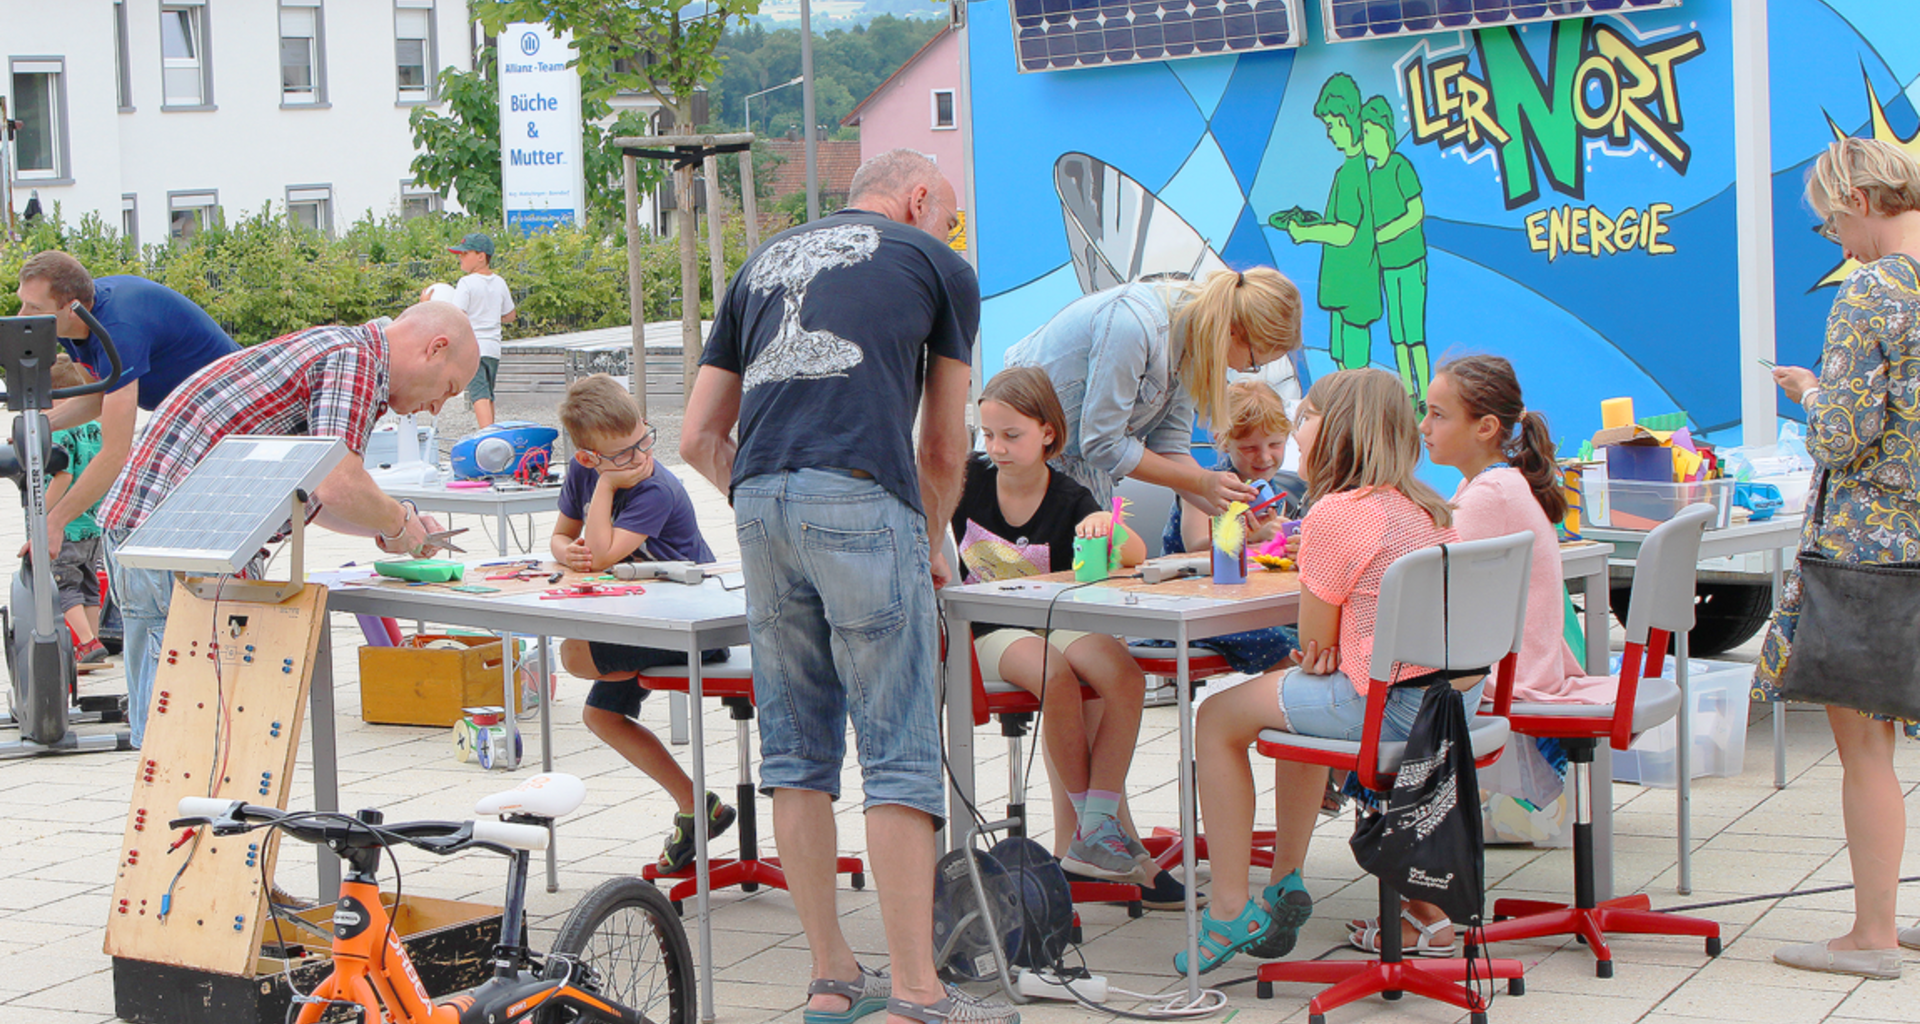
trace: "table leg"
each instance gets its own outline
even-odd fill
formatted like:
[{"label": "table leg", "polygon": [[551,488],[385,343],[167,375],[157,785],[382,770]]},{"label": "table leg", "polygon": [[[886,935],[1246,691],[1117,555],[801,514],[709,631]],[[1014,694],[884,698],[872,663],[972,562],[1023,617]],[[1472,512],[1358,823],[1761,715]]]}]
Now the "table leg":
[{"label": "table leg", "polygon": [[1178,776],[1183,878],[1187,961],[1187,994],[1190,1004],[1199,999],[1198,912],[1196,900],[1196,848],[1199,841],[1197,803],[1194,774],[1194,741],[1187,625],[1182,619],[1177,630],[1176,647],[1176,697],[1179,719],[1179,739],[1180,759]]},{"label": "table leg", "polygon": [[688,640],[690,717],[692,734],[691,755],[697,827],[693,828],[696,860],[696,920],[699,933],[699,957],[700,1019],[708,1024],[715,1020],[715,1000],[710,909],[710,877],[709,844],[705,826],[706,780],[704,758],[703,717],[699,712],[703,695],[701,655],[697,633],[691,633]]},{"label": "table leg", "polygon": [[[1614,896],[1614,850],[1612,786],[1612,751],[1609,743],[1601,742],[1598,746],[1590,777],[1594,788],[1591,813],[1594,837],[1595,896],[1601,901]],[[1610,580],[1606,567],[1580,578],[1585,614],[1585,633],[1587,645],[1587,673],[1595,675],[1609,674],[1609,614]]]},{"label": "table leg", "polygon": [[506,754],[508,770],[518,770],[521,764],[518,719],[519,702],[515,690],[515,673],[516,649],[513,633],[499,633],[503,648],[502,662],[507,748]]},{"label": "table leg", "polygon": [[[315,793],[313,807],[319,811],[335,811],[339,810],[335,713],[334,709],[332,640],[329,620],[322,626],[326,631],[318,648],[311,676],[309,698],[309,716]],[[340,861],[333,856],[323,852],[318,858],[318,881],[317,900],[323,904],[337,900],[340,878]]]},{"label": "table leg", "polygon": [[[1776,789],[1786,789],[1786,742],[1785,715],[1787,708],[1786,700],[1774,701],[1773,712],[1774,782]],[[1766,553],[1773,591],[1773,607],[1776,614],[1783,596],[1783,560],[1781,549],[1773,549]]]},{"label": "table leg", "polygon": [[[552,727],[555,710],[552,701],[552,691],[549,685],[552,669],[549,658],[548,637],[535,638],[538,644],[536,688],[541,702],[541,720],[540,724],[542,759],[542,771],[550,773],[553,769],[552,756],[553,750]],[[549,822],[550,837],[546,853],[547,865],[547,892],[556,894],[559,890],[557,870],[557,827]]]},{"label": "table leg", "polygon": [[668,695],[669,701],[669,741],[675,745],[686,745],[688,741],[688,701],[686,695],[678,691],[670,691]]},{"label": "table leg", "polygon": [[1691,698],[1688,677],[1690,651],[1686,631],[1675,633],[1675,658],[1674,675],[1681,697],[1676,723],[1676,747],[1675,754],[1677,810],[1678,877],[1677,894],[1684,895],[1691,894],[1690,833],[1690,767],[1692,742],[1691,723]]},{"label": "table leg", "polygon": [[[973,659],[970,622],[948,610],[947,615],[947,647],[944,681],[947,715],[947,741],[949,772],[949,821],[962,815],[964,808],[973,805],[975,797],[973,695],[971,682]],[[964,830],[944,826],[947,849],[959,849],[964,842]]]},{"label": "table leg", "polygon": [[503,503],[496,511],[496,524],[498,531],[498,549],[500,557],[504,558],[509,557],[508,513]]}]

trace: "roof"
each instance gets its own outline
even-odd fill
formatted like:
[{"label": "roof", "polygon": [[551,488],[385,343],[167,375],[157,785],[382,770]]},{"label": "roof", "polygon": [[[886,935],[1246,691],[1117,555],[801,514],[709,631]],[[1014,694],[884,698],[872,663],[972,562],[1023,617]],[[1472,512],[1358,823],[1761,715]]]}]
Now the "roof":
[{"label": "roof", "polygon": [[[817,141],[817,171],[820,193],[844,195],[849,191],[855,172],[861,163],[859,140],[821,140]],[[785,160],[773,173],[773,195],[777,198],[805,191],[806,186],[805,145],[803,140],[771,139],[766,144],[768,149]]]},{"label": "roof", "polygon": [[839,123],[843,126],[852,126],[860,123],[862,111],[878,97],[889,89],[895,81],[919,60],[951,31],[951,24],[943,25],[925,44],[904,62],[886,79],[855,106]]}]

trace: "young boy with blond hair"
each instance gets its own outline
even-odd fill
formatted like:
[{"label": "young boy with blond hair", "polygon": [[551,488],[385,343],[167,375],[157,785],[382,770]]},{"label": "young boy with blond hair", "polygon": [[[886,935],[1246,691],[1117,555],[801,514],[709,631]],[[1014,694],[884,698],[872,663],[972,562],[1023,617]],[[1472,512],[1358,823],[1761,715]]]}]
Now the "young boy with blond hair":
[{"label": "young boy with blond hair", "polygon": [[[102,566],[102,531],[95,516],[98,502],[65,526],[60,547],[51,560],[51,569],[57,592],[57,604],[76,640],[75,657],[80,665],[104,664],[109,654],[98,637],[102,597],[99,576]],[[46,501],[49,508],[56,504],[103,446],[103,436],[97,419],[52,433],[52,444],[66,451],[69,459],[66,468],[48,478]],[[55,389],[78,387],[96,380],[88,368],[60,352],[50,373]]]},{"label": "young boy with blond hair", "polygon": [[[571,385],[558,414],[576,452],[569,462],[558,503],[559,513],[549,545],[556,561],[575,572],[596,572],[629,560],[683,560],[706,564],[714,558],[700,533],[691,499],[680,481],[651,457],[656,431],[642,419],[638,405],[623,386],[607,374],[595,374]],[[680,809],[657,865],[662,872],[677,872],[691,863],[694,854],[695,796],[691,780],[655,734],[634,720],[648,692],[635,678],[649,668],[686,664],[686,652],[569,639],[561,645],[561,664],[573,676],[593,680],[582,721],[598,737],[666,790]],[[708,791],[702,816],[710,839],[722,834],[734,820],[737,812]],[[702,663],[726,660],[725,647],[703,653]]]}]

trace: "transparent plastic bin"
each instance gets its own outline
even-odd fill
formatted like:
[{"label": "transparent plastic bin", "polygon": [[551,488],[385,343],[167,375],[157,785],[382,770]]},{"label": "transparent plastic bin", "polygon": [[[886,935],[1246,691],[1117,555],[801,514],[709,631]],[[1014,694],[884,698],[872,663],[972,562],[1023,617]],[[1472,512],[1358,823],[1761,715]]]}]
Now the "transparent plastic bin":
[{"label": "transparent plastic bin", "polygon": [[[1742,770],[1748,723],[1749,694],[1755,669],[1754,664],[1696,659],[1689,662],[1688,690],[1692,704],[1690,725],[1693,732],[1690,771],[1692,778],[1738,776]],[[1637,737],[1628,750],[1614,752],[1613,773],[1615,781],[1672,789],[1678,784],[1675,760],[1676,717]],[[1672,678],[1672,661],[1666,665],[1667,678]]]},{"label": "transparent plastic bin", "polygon": [[1597,474],[1590,469],[1583,479],[1582,523],[1596,527],[1635,530],[1650,530],[1673,517],[1690,504],[1707,503],[1715,508],[1716,514],[1707,524],[1707,529],[1722,529],[1730,524],[1734,480],[1727,479],[1682,483],[1666,483],[1638,480],[1607,478],[1603,469]]}]

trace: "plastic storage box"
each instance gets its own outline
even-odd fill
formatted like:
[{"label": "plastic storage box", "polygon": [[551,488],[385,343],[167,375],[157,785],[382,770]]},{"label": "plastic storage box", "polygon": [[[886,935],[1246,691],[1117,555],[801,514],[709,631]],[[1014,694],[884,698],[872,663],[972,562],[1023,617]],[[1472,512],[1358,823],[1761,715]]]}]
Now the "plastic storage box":
[{"label": "plastic storage box", "polygon": [[1609,478],[1602,467],[1598,472],[1590,466],[1583,475],[1581,513],[1583,525],[1614,529],[1649,530],[1670,519],[1688,505],[1703,502],[1714,506],[1716,514],[1707,524],[1708,529],[1726,528],[1731,520],[1731,500],[1734,481],[1728,479],[1683,483],[1671,483]]},{"label": "plastic storage box", "polygon": [[[1748,722],[1749,694],[1755,669],[1754,664],[1696,659],[1689,661],[1688,687],[1691,703],[1693,742],[1690,767],[1691,777],[1739,775],[1742,770]],[[1613,773],[1615,781],[1672,789],[1677,783],[1675,756],[1677,717],[1637,737],[1628,750],[1614,752]],[[1672,678],[1672,661],[1666,665],[1666,678]]]}]

